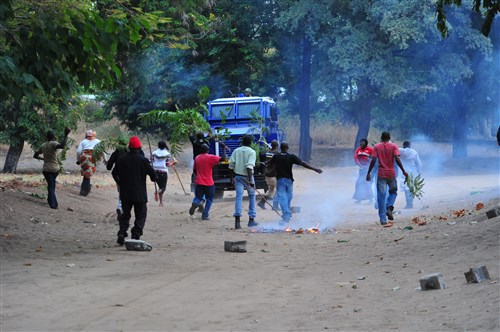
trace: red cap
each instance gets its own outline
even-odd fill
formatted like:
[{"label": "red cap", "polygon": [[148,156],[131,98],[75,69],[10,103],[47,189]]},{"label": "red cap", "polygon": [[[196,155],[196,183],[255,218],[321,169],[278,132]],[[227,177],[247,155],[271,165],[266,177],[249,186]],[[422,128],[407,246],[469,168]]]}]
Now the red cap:
[{"label": "red cap", "polygon": [[141,148],[141,143],[138,137],[136,136],[134,136],[130,138],[129,144],[129,148],[132,149],[137,149]]}]

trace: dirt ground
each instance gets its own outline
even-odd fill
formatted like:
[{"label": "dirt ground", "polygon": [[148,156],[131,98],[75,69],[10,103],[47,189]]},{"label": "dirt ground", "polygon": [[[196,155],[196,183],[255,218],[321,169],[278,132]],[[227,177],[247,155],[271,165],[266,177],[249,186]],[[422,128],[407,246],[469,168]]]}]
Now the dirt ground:
[{"label": "dirt ground", "polygon": [[[352,199],[356,170],[351,159],[342,160],[347,150],[317,149],[311,162],[325,171],[321,175],[300,167],[294,167],[295,180],[293,205],[302,208],[292,219],[290,232],[277,225],[278,215],[270,209],[257,211],[258,229],[233,230],[234,193],[230,192],[214,203],[209,221],[201,221],[201,214],[189,215],[188,211],[193,194],[185,194],[174,172],[170,172],[164,208],[153,200],[154,184],[149,183],[148,217],[143,238],[154,246],[151,252],[128,251],[116,244],[117,223],[115,210],[117,194],[110,174],[102,164],[92,181],[94,185],[89,197],[79,197],[80,176],[72,158],[65,163],[65,174],[58,177],[57,194],[60,209],[52,210],[47,206],[45,182],[41,174],[41,162],[32,159],[32,151],[25,151],[15,175],[0,174],[1,312],[1,331],[366,331],[498,331],[500,327],[499,247],[500,239],[500,217],[488,219],[485,212],[499,206],[499,150],[494,141],[476,146],[467,159],[451,160],[449,146],[414,144],[424,162],[425,194],[410,210],[404,210],[404,195],[400,190],[396,204],[395,226],[387,229],[377,224],[377,212],[370,203],[355,204]],[[421,291],[419,281],[424,275],[442,273],[446,289]],[[464,275],[470,268],[487,266],[491,280],[468,285]],[[180,156],[179,174],[185,189],[189,191],[190,155]],[[247,241],[247,253],[224,252],[224,241]],[[308,228],[319,228],[318,235],[300,231]],[[7,150],[2,146],[0,160],[2,165]]]}]

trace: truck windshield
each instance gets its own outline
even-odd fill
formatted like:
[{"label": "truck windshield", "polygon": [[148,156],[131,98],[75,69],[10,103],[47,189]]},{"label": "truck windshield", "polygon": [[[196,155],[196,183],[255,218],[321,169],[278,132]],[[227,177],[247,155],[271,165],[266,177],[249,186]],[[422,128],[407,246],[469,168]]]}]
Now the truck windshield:
[{"label": "truck windshield", "polygon": [[261,116],[260,111],[260,103],[241,103],[239,104],[238,105],[238,118],[242,119],[245,118],[249,118]]},{"label": "truck windshield", "polygon": [[235,111],[234,104],[230,104],[218,105],[211,104],[211,115],[212,119],[234,119],[235,115]]}]

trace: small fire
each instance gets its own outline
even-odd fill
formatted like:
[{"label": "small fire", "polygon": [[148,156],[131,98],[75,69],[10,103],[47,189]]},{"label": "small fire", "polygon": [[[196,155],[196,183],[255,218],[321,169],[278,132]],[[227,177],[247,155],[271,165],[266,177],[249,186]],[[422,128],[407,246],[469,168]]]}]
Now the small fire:
[{"label": "small fire", "polygon": [[303,228],[293,229],[290,227],[285,228],[281,230],[277,229],[270,229],[264,228],[254,229],[249,232],[256,233],[272,233],[281,232],[297,234],[305,234],[303,233],[312,234],[317,234],[320,232],[319,229],[319,224],[315,227],[313,227],[305,229]]}]

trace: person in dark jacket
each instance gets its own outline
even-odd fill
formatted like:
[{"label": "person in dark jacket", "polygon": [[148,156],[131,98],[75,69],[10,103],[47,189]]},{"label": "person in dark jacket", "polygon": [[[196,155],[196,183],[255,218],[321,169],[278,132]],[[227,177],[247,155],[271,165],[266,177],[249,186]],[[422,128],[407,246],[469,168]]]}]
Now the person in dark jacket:
[{"label": "person in dark jacket", "polygon": [[148,174],[152,182],[157,182],[156,174],[148,159],[140,154],[141,148],[141,144],[138,136],[132,136],[129,142],[129,152],[118,158],[112,172],[113,177],[120,189],[120,198],[122,202],[122,214],[118,219],[119,223],[119,227],[117,243],[123,246],[128,230],[132,207],[134,208],[135,219],[134,226],[131,230],[131,239],[139,240],[143,233],[143,229],[146,221],[147,213],[147,205],[148,199],[146,185],[146,177]]}]

